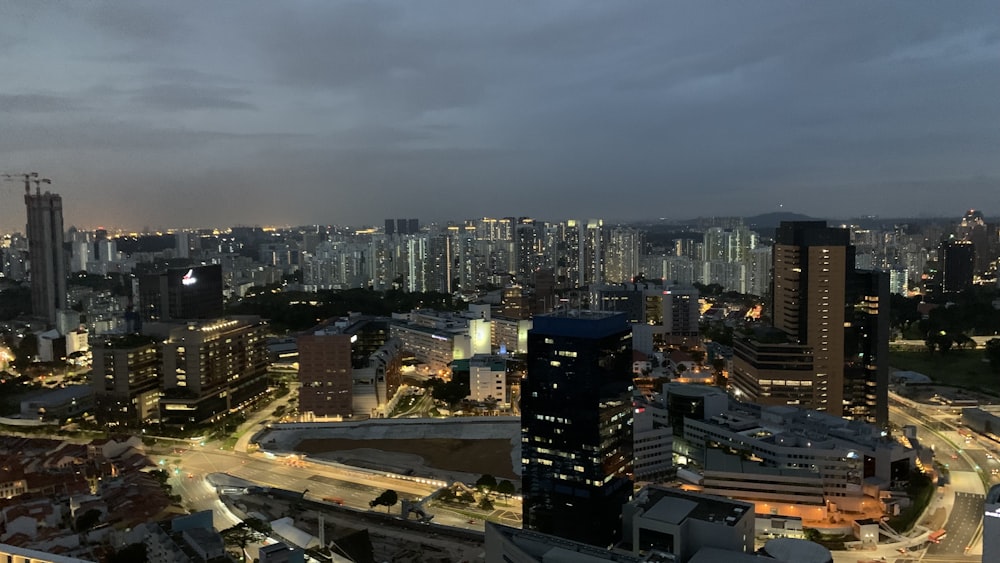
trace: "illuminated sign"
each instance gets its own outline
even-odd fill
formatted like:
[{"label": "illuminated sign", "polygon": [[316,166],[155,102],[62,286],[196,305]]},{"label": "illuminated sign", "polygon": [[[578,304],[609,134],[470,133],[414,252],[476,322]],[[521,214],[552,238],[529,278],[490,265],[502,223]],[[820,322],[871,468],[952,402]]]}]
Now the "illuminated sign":
[{"label": "illuminated sign", "polygon": [[194,275],[193,269],[189,269],[187,273],[183,276],[181,280],[182,284],[186,286],[188,285],[192,285],[196,283],[197,279]]}]

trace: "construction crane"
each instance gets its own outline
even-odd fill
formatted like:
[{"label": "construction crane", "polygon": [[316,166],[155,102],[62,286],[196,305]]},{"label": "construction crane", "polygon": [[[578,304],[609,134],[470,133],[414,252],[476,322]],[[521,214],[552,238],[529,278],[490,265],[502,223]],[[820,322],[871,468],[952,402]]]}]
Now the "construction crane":
[{"label": "construction crane", "polygon": [[[52,184],[51,180],[47,178],[40,178],[38,179],[33,179],[36,189],[36,195],[40,195],[40,185],[44,183],[45,184]],[[26,190],[26,194],[27,192],[29,190]]]},{"label": "construction crane", "polygon": [[25,194],[30,194],[31,185],[34,183],[36,190],[36,194],[40,194],[40,188],[41,184],[52,184],[51,180],[47,178],[40,178],[38,172],[32,172],[26,173],[3,174],[2,176],[5,180],[14,181],[24,181]]},{"label": "construction crane", "polygon": [[38,172],[31,172],[29,173],[6,173],[1,176],[6,180],[11,181],[19,181],[23,180],[25,188],[25,193],[30,193],[31,182],[39,177]]}]

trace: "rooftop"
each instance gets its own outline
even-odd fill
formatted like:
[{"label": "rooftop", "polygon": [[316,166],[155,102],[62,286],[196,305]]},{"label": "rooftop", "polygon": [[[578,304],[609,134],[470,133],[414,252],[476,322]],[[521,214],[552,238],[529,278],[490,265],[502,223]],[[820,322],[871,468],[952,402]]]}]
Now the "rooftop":
[{"label": "rooftop", "polygon": [[673,524],[679,524],[688,518],[709,522],[715,522],[732,526],[747,513],[754,514],[754,504],[728,499],[721,497],[650,485],[640,491],[632,503],[643,509],[645,517]]}]

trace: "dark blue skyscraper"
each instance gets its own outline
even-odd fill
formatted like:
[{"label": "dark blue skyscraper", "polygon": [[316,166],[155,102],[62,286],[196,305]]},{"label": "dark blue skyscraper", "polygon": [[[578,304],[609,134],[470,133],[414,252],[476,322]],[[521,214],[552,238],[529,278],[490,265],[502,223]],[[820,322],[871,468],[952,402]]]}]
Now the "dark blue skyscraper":
[{"label": "dark blue skyscraper", "polygon": [[536,317],[528,337],[528,370],[522,389],[522,473],[524,527],[565,538],[601,546],[610,546],[621,536],[621,506],[632,498],[632,480],[631,329],[624,314],[582,311],[572,311]]}]

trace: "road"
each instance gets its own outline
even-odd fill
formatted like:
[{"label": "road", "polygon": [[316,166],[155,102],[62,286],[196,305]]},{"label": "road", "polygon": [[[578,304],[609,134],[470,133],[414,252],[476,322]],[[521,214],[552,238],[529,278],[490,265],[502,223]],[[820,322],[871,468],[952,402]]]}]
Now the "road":
[{"label": "road", "polygon": [[981,528],[984,510],[984,496],[970,493],[956,493],[954,502],[946,526],[947,536],[938,544],[932,544],[926,552],[931,555],[951,556],[965,554],[967,547],[973,544]]},{"label": "road", "polygon": [[890,418],[901,424],[915,424],[919,426],[918,437],[923,445],[933,445],[937,460],[948,467],[951,481],[940,496],[948,496],[943,502],[932,501],[932,506],[938,505],[948,507],[949,513],[944,527],[948,535],[940,544],[931,545],[927,551],[927,557],[956,558],[981,552],[981,537],[986,483],[990,482],[989,464],[991,460],[987,455],[994,456],[973,438],[965,439],[950,422],[955,418],[933,406],[922,406],[893,396],[890,405]]},{"label": "road", "polygon": [[[305,498],[312,500],[337,499],[346,507],[364,511],[370,510],[369,502],[388,489],[395,490],[401,499],[414,500],[425,498],[439,488],[437,484],[400,478],[384,473],[330,463],[319,463],[303,459],[299,456],[276,456],[267,452],[250,454],[220,449],[215,442],[202,446],[194,446],[177,452],[173,448],[150,454],[164,459],[170,472],[178,471],[171,482],[190,508],[199,510],[218,507],[213,498],[206,496],[206,487],[215,490],[204,481],[210,474],[224,474],[264,487],[278,488],[291,491],[307,491]],[[473,509],[458,511],[454,508],[443,504],[429,503],[424,507],[437,524],[482,531],[484,519],[469,517]],[[508,524],[517,526],[520,521],[520,505],[510,500],[510,507],[498,504],[492,516],[503,517]],[[234,525],[229,517],[221,517],[218,524]],[[393,510],[398,511],[402,508],[397,505]]]}]

